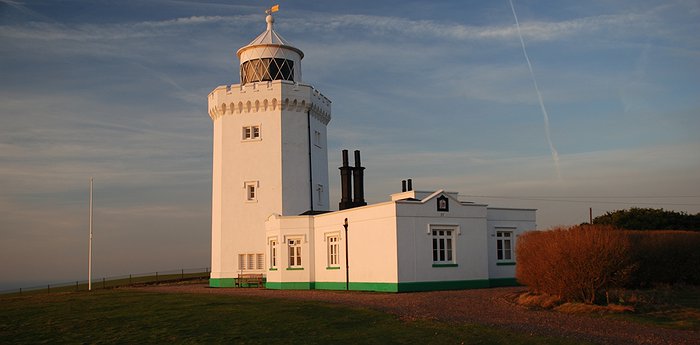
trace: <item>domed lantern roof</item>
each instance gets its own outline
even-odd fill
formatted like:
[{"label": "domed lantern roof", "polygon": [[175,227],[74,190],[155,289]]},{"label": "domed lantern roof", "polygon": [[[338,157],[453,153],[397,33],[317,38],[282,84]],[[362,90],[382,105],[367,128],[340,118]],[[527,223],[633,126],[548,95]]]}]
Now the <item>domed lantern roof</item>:
[{"label": "domed lantern roof", "polygon": [[302,51],[293,46],[273,29],[274,18],[271,14],[272,10],[268,10],[266,18],[267,29],[247,45],[242,47],[237,51],[237,55],[240,61],[240,78],[241,84],[264,81],[281,80],[285,80],[297,82],[301,82],[301,66],[300,62],[304,55]]}]

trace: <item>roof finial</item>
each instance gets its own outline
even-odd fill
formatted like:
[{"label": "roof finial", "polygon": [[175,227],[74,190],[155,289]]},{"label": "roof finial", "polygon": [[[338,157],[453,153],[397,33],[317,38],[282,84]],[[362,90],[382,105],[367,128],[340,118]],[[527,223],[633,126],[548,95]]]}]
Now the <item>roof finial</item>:
[{"label": "roof finial", "polygon": [[275,12],[279,11],[279,4],[277,4],[264,11],[267,15],[266,18],[267,27],[267,31],[271,31],[274,21],[274,19],[271,14]]}]

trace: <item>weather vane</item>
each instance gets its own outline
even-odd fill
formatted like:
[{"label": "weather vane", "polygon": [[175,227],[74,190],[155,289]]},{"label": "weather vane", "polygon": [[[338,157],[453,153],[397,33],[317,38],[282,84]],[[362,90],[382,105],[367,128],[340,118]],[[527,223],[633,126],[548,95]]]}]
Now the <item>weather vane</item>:
[{"label": "weather vane", "polygon": [[277,5],[274,5],[268,9],[265,10],[265,13],[269,15],[270,15],[275,12],[279,11],[279,4],[275,4]]}]

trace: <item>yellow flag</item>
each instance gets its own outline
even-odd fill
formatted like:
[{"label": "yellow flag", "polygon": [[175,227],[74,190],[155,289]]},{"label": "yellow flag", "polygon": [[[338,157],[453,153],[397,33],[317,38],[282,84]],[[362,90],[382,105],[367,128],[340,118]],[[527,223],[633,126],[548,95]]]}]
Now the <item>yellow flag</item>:
[{"label": "yellow flag", "polygon": [[278,4],[276,5],[275,5],[270,8],[270,12],[273,13],[279,11],[279,4]]}]

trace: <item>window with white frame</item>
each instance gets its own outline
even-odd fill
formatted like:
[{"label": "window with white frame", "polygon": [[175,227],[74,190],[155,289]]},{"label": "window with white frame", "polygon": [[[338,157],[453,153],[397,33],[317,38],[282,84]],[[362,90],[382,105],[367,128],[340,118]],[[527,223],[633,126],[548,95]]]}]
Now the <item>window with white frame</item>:
[{"label": "window with white frame", "polygon": [[270,248],[269,256],[270,258],[270,268],[272,269],[276,269],[277,267],[277,240],[270,240],[269,244]]},{"label": "window with white frame", "polygon": [[245,182],[244,186],[245,188],[246,200],[249,201],[257,201],[257,187],[258,185],[257,181],[248,181],[250,182]]},{"label": "window with white frame", "polygon": [[250,253],[248,254],[238,254],[238,262],[239,270],[243,271],[256,270],[260,270],[264,269],[264,253]]},{"label": "window with white frame", "polygon": [[454,231],[453,229],[439,228],[431,228],[432,236],[432,244],[433,264],[450,264],[454,263],[454,243],[453,239]]},{"label": "window with white frame", "polygon": [[327,267],[339,267],[339,235],[330,235],[326,237],[327,249]]},{"label": "window with white frame", "polygon": [[259,125],[256,125],[252,126],[244,126],[242,130],[242,139],[245,140],[255,140],[260,139],[261,135],[260,127]]},{"label": "window with white frame", "polygon": [[302,268],[302,239],[288,239],[289,264],[289,268]]},{"label": "window with white frame", "polygon": [[319,205],[323,205],[323,191],[324,189],[322,184],[317,184],[316,190],[317,192],[317,204]]},{"label": "window with white frame", "polygon": [[497,257],[497,261],[513,261],[513,250],[512,252],[513,244],[513,231],[496,231]]},{"label": "window with white frame", "polygon": [[321,137],[321,133],[318,131],[314,130],[313,141],[314,145],[320,148],[321,147],[322,147]]}]

